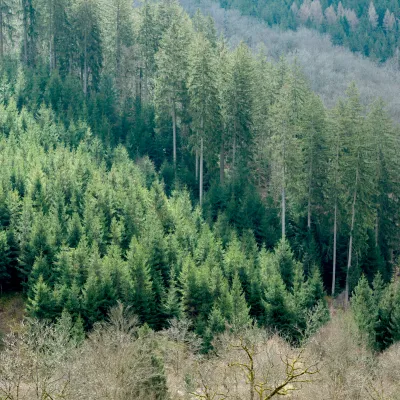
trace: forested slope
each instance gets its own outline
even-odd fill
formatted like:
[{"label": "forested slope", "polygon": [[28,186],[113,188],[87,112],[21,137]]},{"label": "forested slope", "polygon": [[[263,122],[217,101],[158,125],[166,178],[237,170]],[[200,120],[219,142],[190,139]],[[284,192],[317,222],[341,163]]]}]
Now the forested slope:
[{"label": "forested slope", "polygon": [[354,53],[342,46],[334,45],[328,35],[322,34],[305,26],[301,26],[294,30],[287,30],[282,27],[266,25],[260,18],[242,15],[237,9],[224,9],[218,3],[207,0],[198,1],[186,0],[180,0],[181,5],[193,16],[199,7],[205,15],[210,15],[215,21],[217,29],[227,38],[230,45],[235,46],[242,40],[255,51],[262,48],[269,58],[278,61],[282,55],[292,62],[296,59],[301,66],[313,90],[321,96],[325,104],[329,107],[334,106],[351,82],[355,82],[359,90],[363,103],[367,104],[380,97],[385,101],[392,117],[397,121],[400,121],[400,102],[398,94],[400,87],[400,73],[395,59],[388,60],[385,64],[379,65],[368,58]]},{"label": "forested slope", "polygon": [[20,290],[27,296],[27,314],[54,322],[66,314],[76,330],[91,329],[118,301],[130,306],[142,324],[158,330],[167,327],[171,318],[189,319],[192,330],[202,337],[202,351],[211,350],[213,336],[227,330],[234,333],[255,324],[283,335],[293,344],[299,344],[309,333],[309,321],[318,328],[328,317],[325,295],[343,292],[346,306],[354,290],[354,314],[370,348],[382,350],[398,340],[400,329],[400,291],[394,276],[399,250],[399,132],[381,100],[362,103],[357,87],[351,83],[333,109],[327,109],[319,96],[311,90],[298,62],[269,60],[262,51],[255,53],[243,42],[231,47],[217,33],[213,20],[198,12],[191,19],[174,0],[132,8],[129,0],[58,2],[52,3],[7,3],[7,36],[1,52],[0,159],[2,171],[0,186],[0,277],[3,290]]},{"label": "forested slope", "polygon": [[295,30],[302,26],[307,26],[320,32],[329,34],[334,44],[348,47],[353,52],[357,52],[378,61],[386,61],[387,59],[399,57],[399,29],[398,20],[399,6],[398,2],[390,0],[378,0],[374,1],[366,0],[312,0],[296,1],[286,0],[282,1],[278,0],[269,1],[265,0],[250,1],[244,0],[221,0],[220,5],[225,8],[236,8],[245,14],[259,18],[271,26],[278,25],[284,29]]}]

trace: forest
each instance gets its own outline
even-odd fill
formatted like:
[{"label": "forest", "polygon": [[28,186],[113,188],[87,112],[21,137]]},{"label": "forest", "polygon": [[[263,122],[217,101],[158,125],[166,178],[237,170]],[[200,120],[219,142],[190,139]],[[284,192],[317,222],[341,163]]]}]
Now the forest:
[{"label": "forest", "polygon": [[[297,60],[267,58],[265,48],[254,51],[243,42],[233,47],[219,34],[212,18],[197,11],[191,18],[176,1],[147,2],[133,7],[129,0],[23,0],[0,0],[0,329],[0,400],[44,399],[270,399],[279,395],[308,399],[321,378],[331,399],[396,399],[396,366],[400,335],[399,238],[400,130],[380,98],[365,105],[355,84],[351,83],[335,106],[328,108],[313,90]],[[12,304],[16,295],[22,301],[25,318],[10,330],[2,331],[3,304]]]},{"label": "forest", "polygon": [[271,26],[278,25],[283,29],[297,30],[300,26],[306,26],[329,35],[335,45],[348,47],[352,52],[360,53],[379,62],[383,62],[389,59],[395,59],[398,66],[399,58],[399,25],[397,16],[399,12],[399,2],[391,0],[379,0],[375,1],[359,0],[303,0],[274,0],[270,1],[264,0],[251,1],[247,0],[219,0],[222,8],[236,8],[245,14],[256,17],[266,22]]}]

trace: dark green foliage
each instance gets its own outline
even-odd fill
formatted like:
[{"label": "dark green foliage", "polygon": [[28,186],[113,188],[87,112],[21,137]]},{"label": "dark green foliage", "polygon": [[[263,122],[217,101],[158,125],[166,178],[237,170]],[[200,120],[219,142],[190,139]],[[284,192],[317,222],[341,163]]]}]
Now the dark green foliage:
[{"label": "dark green foliage", "polygon": [[355,320],[359,327],[361,332],[365,335],[367,342],[372,346],[375,342],[375,326],[377,318],[377,305],[374,300],[372,290],[369,285],[367,280],[363,275],[354,291],[354,295],[352,301],[352,307]]},{"label": "dark green foliage", "polygon": [[398,281],[393,281],[389,284],[385,285],[379,272],[373,280],[372,289],[369,285],[367,280],[363,275],[354,291],[354,295],[352,301],[352,308],[355,320],[362,334],[366,337],[368,342],[371,347],[377,350],[383,350],[400,339],[400,320],[399,316],[400,300],[400,293]]},{"label": "dark green foliage", "polygon": [[44,280],[42,276],[39,276],[37,282],[33,285],[32,290],[32,294],[28,302],[27,307],[27,311],[30,316],[39,318],[44,319],[48,319],[53,320],[56,315],[56,303],[51,290]]},{"label": "dark green foliage", "polygon": [[[122,15],[107,5],[90,0],[35,2],[24,0],[15,33],[22,45],[16,56],[8,43],[0,68],[0,270],[0,290],[22,289],[27,296],[29,316],[61,321],[72,326],[78,341],[83,339],[82,328],[89,329],[105,318],[110,308],[121,302],[130,307],[147,329],[164,329],[170,319],[189,319],[194,331],[205,338],[205,350],[210,350],[213,337],[227,329],[239,331],[253,324],[277,331],[297,344],[327,318],[324,285],[330,284],[333,253],[333,205],[337,204],[338,224],[336,289],[344,289],[347,274],[352,289],[363,272],[366,276],[354,292],[354,314],[371,345],[382,350],[400,336],[399,295],[396,283],[385,286],[392,278],[392,268],[399,251],[398,128],[393,125],[379,101],[366,113],[353,86],[345,99],[331,113],[311,91],[296,62],[292,67],[283,58],[276,66],[259,53],[255,58],[244,42],[231,51],[217,36],[212,21],[198,13],[192,21],[176,2],[147,3],[133,10],[128,1],[114,2],[124,10]],[[199,201],[199,153],[203,142],[202,205]],[[343,41],[354,33],[347,18],[340,19]],[[296,28],[296,17],[285,22],[276,8],[274,22]],[[153,384],[165,390],[162,369]],[[259,3],[245,3],[250,12],[258,12]],[[108,24],[104,12],[110,12],[115,24]],[[347,273],[349,247],[354,255]],[[171,141],[174,123],[176,142]],[[373,281],[374,293],[367,285]]]},{"label": "dark green foliage", "polygon": [[275,255],[279,270],[283,280],[286,286],[286,289],[291,290],[293,287],[293,280],[295,267],[295,263],[294,256],[291,250],[288,242],[284,239],[279,242],[279,243],[275,251]]},{"label": "dark green foliage", "polygon": [[287,336],[290,337],[292,333],[293,311],[291,305],[289,296],[285,289],[285,285],[282,279],[278,274],[275,274],[269,278],[266,287],[264,294],[264,312],[265,324],[283,333]]},{"label": "dark green foliage", "polygon": [[5,285],[8,284],[11,277],[10,264],[10,248],[8,243],[7,236],[5,231],[1,231],[0,234],[0,285],[1,293],[5,289]]}]

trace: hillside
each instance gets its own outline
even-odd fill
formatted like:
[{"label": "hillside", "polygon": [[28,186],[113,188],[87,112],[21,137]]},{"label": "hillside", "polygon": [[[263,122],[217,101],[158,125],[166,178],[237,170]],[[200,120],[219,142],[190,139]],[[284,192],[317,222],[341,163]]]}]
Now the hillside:
[{"label": "hillside", "polygon": [[242,40],[255,51],[262,48],[270,58],[276,61],[283,55],[292,63],[296,58],[313,90],[320,95],[327,106],[332,108],[352,81],[356,83],[364,104],[368,104],[376,98],[382,98],[386,103],[391,115],[396,121],[400,123],[400,100],[398,94],[400,87],[400,72],[393,60],[384,65],[380,65],[363,56],[355,54],[343,47],[333,45],[329,37],[305,27],[299,27],[296,31],[283,29],[277,26],[268,26],[258,18],[242,15],[238,10],[230,9],[224,9],[215,2],[204,0],[199,1],[181,0],[182,5],[192,16],[199,7],[205,15],[210,15],[215,21],[218,31],[227,37],[231,46],[236,46]]},{"label": "hillside", "polygon": [[235,8],[247,15],[257,17],[264,21],[270,26],[279,26],[284,29],[296,30],[304,26],[309,27],[320,32],[329,34],[334,44],[344,46],[357,53],[362,54],[379,62],[386,61],[391,58],[398,58],[399,34],[399,28],[397,16],[399,12],[399,3],[391,0],[378,0],[374,1],[366,0],[303,0],[282,0],[258,0],[254,1],[240,0],[221,0],[220,5],[225,8]]},{"label": "hillside", "polygon": [[[309,400],[320,390],[327,399],[392,399],[399,392],[400,290],[399,278],[400,226],[400,127],[396,122],[395,101],[388,104],[369,92],[373,86],[358,88],[356,83],[309,82],[305,55],[319,57],[299,44],[298,61],[291,51],[299,39],[312,36],[315,43],[305,40],[314,52],[343,54],[325,76],[345,76],[344,70],[333,71],[351,58],[354,72],[387,70],[329,44],[328,39],[306,30],[284,33],[255,24],[253,20],[204,2],[216,15],[217,22],[188,5],[190,16],[176,0],[145,3],[133,8],[130,0],[64,0],[12,2],[0,0],[0,331],[4,331],[0,353],[0,400],[96,399],[219,400],[267,400],[283,396]],[[258,51],[260,41],[251,33],[257,31],[271,48]],[[249,45],[238,39],[247,33]],[[6,327],[17,318],[17,328]],[[394,91],[396,72],[389,88]],[[285,46],[288,57],[280,57]]]}]

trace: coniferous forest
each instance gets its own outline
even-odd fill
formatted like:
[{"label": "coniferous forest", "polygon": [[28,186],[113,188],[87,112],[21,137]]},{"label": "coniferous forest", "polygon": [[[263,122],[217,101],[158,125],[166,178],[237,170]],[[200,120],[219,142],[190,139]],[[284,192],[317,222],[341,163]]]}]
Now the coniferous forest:
[{"label": "coniferous forest", "polygon": [[0,354],[0,400],[42,399],[270,399],[280,395],[313,400],[314,378],[330,399],[398,399],[398,379],[394,373],[400,360],[400,288],[398,283],[400,247],[400,130],[379,98],[368,105],[361,101],[356,84],[351,84],[335,107],[329,109],[311,89],[297,61],[269,61],[263,49],[253,52],[243,42],[233,49],[216,29],[211,18],[198,12],[191,18],[175,0],[134,4],[127,0],[0,0],[0,331],[4,305],[16,297],[22,300],[25,318],[20,326],[5,330]]}]

